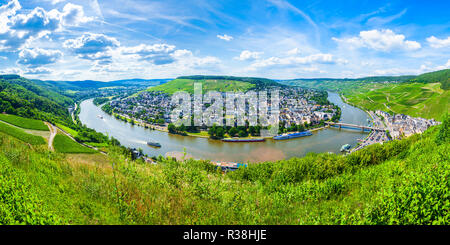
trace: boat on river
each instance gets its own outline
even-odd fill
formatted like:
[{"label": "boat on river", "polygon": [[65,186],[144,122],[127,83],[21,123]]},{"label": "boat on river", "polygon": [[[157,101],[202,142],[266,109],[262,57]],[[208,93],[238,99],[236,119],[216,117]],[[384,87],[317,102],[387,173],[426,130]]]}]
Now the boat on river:
[{"label": "boat on river", "polygon": [[154,147],[161,147],[161,144],[156,142],[152,142],[151,141],[147,142],[147,145]]},{"label": "boat on river", "polygon": [[350,150],[351,146],[350,144],[346,144],[342,146],[340,150],[341,152],[348,151]]},{"label": "boat on river", "polygon": [[278,135],[273,137],[274,140],[283,140],[296,138],[308,136],[310,136],[313,134],[309,131],[303,131],[305,132],[301,132],[286,134]]}]

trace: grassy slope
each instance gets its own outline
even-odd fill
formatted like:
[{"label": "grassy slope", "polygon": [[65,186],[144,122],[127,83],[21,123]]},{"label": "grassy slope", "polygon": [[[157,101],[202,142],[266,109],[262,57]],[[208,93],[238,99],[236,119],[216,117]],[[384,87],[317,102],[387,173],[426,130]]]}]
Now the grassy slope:
[{"label": "grassy slope", "polygon": [[[373,146],[345,157],[332,154],[311,154],[303,158],[256,165],[225,175],[214,171],[214,167],[205,162],[190,160],[183,162],[175,162],[161,159],[159,165],[147,165],[125,160],[122,155],[103,156],[98,154],[72,156],[49,152],[42,148],[31,148],[10,137],[0,134],[0,223],[14,223],[19,222],[27,224],[48,223],[83,224],[419,224],[450,224],[449,167],[449,121],[444,125],[429,130],[422,136],[414,136],[404,140]],[[115,165],[115,175],[110,165],[113,161]],[[10,193],[14,193],[14,198],[10,198]]]},{"label": "grassy slope", "polygon": [[38,120],[21,117],[13,115],[5,114],[0,114],[0,120],[7,122],[14,125],[22,128],[29,129],[45,131],[49,131],[48,126],[43,123],[42,121]]},{"label": "grassy slope", "polygon": [[443,114],[450,112],[449,102],[450,98],[448,90],[442,90],[439,83],[431,83],[427,84],[419,83],[401,83],[399,84],[369,84],[361,87],[355,90],[344,90],[344,95],[348,98],[351,103],[355,104],[367,109],[372,110],[380,109],[389,112],[401,113],[413,116],[418,116],[426,118],[433,118],[440,120]]},{"label": "grassy slope", "polygon": [[154,87],[148,89],[148,91],[161,91],[170,94],[172,94],[178,91],[185,91],[192,94],[194,91],[194,82],[202,83],[203,94],[204,92],[212,90],[222,92],[234,91],[232,92],[240,91],[244,92],[252,88],[256,85],[246,82],[230,80],[203,80],[181,79],[176,79],[167,83]]},{"label": "grassy slope", "polygon": [[441,87],[442,89],[446,90],[450,89],[450,69],[444,69],[446,70],[442,70],[433,72],[425,73],[411,80],[414,81],[424,83],[432,83],[439,82],[442,84]]},{"label": "grassy slope", "polygon": [[61,124],[58,124],[57,122],[56,126],[60,128],[66,132],[74,137],[76,137],[78,134],[78,132],[74,130],[73,129],[68,127]]},{"label": "grassy slope", "polygon": [[92,149],[85,147],[74,141],[65,135],[59,134],[57,134],[54,139],[53,145],[56,151],[62,153],[96,153],[96,151]]},{"label": "grassy slope", "polygon": [[37,145],[46,144],[46,142],[43,137],[33,135],[29,134],[22,130],[18,128],[8,125],[4,123],[0,122],[0,132],[2,132],[9,135],[14,137],[22,141],[33,145]]}]

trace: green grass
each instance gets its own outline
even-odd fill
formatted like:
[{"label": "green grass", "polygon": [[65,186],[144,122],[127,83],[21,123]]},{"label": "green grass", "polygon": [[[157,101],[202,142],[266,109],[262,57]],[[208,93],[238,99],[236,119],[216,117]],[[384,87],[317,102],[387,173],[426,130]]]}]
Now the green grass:
[{"label": "green grass", "polygon": [[450,108],[449,104],[450,98],[449,90],[442,90],[440,87],[441,83],[431,83],[427,84],[421,83],[401,83],[399,84],[368,84],[357,89],[348,90],[344,90],[343,95],[348,98],[349,102],[369,110],[377,110],[379,109],[391,113],[401,113],[416,117],[431,118],[438,120],[440,120],[443,115],[450,112]]},{"label": "green grass", "polygon": [[54,139],[53,145],[55,149],[55,151],[62,153],[95,153],[98,152],[94,150],[81,145],[78,143],[74,141],[65,135],[59,134],[57,134]]},{"label": "green grass", "polygon": [[221,92],[236,92],[238,91],[245,92],[250,89],[255,87],[255,85],[248,82],[229,80],[204,80],[182,79],[176,79],[167,83],[154,87],[149,88],[148,91],[160,91],[165,93],[172,94],[178,91],[185,91],[189,93],[193,94],[194,90],[194,83],[201,83],[203,92],[204,93],[211,90]]},{"label": "green grass", "polygon": [[[181,162],[160,158],[157,165],[145,164],[139,161],[132,161],[112,148],[109,156],[98,154],[84,154],[69,155],[33,149],[6,135],[0,134],[0,224],[222,224],[426,224],[450,224],[450,194],[448,178],[450,173],[450,140],[448,133],[450,123],[448,119],[440,126],[431,128],[422,135],[416,135],[400,141],[394,141],[381,145],[374,145],[346,156],[331,154],[310,154],[303,158],[294,158],[287,160],[250,165],[231,173],[223,174],[206,161],[188,160]],[[111,166],[114,162],[114,173]]]},{"label": "green grass", "polygon": [[32,119],[20,117],[15,115],[5,114],[0,114],[0,120],[4,121],[16,126],[27,129],[38,130],[45,131],[49,131],[49,130],[48,126],[41,121],[39,120]]},{"label": "green grass", "polygon": [[0,122],[0,132],[2,132],[9,135],[14,137],[24,142],[28,143],[32,145],[39,145],[46,144],[46,142],[43,137],[33,135],[29,134],[22,130],[18,128],[8,125],[4,123]]},{"label": "green grass", "polygon": [[60,128],[74,137],[78,135],[78,132],[77,131],[63,125],[56,123],[55,125]]}]

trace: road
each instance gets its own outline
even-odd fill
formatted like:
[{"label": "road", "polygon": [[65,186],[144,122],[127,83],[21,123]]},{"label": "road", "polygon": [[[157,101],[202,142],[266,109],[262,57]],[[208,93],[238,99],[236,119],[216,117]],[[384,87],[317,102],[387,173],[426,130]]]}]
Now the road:
[{"label": "road", "polygon": [[49,127],[50,133],[49,139],[48,142],[48,146],[49,150],[54,151],[53,142],[55,137],[57,133],[57,128],[51,124],[47,122],[44,123]]},{"label": "road", "polygon": [[77,103],[75,103],[75,105],[74,109],[71,114],[72,119],[75,124],[76,124],[75,120],[74,113],[77,109]]}]

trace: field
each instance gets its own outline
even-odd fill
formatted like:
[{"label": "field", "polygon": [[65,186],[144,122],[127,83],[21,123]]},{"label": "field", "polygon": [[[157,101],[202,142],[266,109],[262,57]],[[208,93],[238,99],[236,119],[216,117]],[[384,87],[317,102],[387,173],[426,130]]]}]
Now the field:
[{"label": "field", "polygon": [[68,133],[74,137],[78,135],[78,132],[70,128],[63,125],[56,123],[58,124],[54,124],[58,127]]},{"label": "field", "polygon": [[7,114],[0,114],[0,120],[4,121],[16,126],[27,129],[38,130],[45,131],[49,131],[48,126],[43,123],[42,121],[38,120],[25,118],[13,115]]},{"label": "field", "polygon": [[377,110],[379,109],[391,113],[401,113],[416,117],[433,118],[440,121],[443,115],[450,112],[449,101],[449,90],[442,90],[440,87],[441,83],[431,83],[427,84],[421,83],[401,83],[397,84],[368,84],[357,89],[345,90],[342,92],[349,102],[369,110]]},{"label": "field", "polygon": [[194,89],[194,82],[202,83],[202,87],[203,93],[205,93],[210,90],[222,92],[227,92],[229,91],[234,92],[239,91],[244,92],[256,86],[248,82],[239,81],[231,80],[204,80],[182,79],[176,79],[167,83],[154,87],[149,88],[148,91],[159,91],[167,93],[172,94],[178,91],[185,91],[193,95]]},{"label": "field", "polygon": [[29,134],[22,130],[18,128],[8,125],[4,123],[0,122],[0,132],[10,135],[24,142],[28,143],[32,145],[37,145],[46,144],[46,142],[43,137],[33,135]]},{"label": "field", "polygon": [[57,134],[54,139],[53,145],[56,151],[62,153],[95,153],[98,152],[94,150],[81,145],[78,143],[74,141],[65,135],[59,134]]}]

